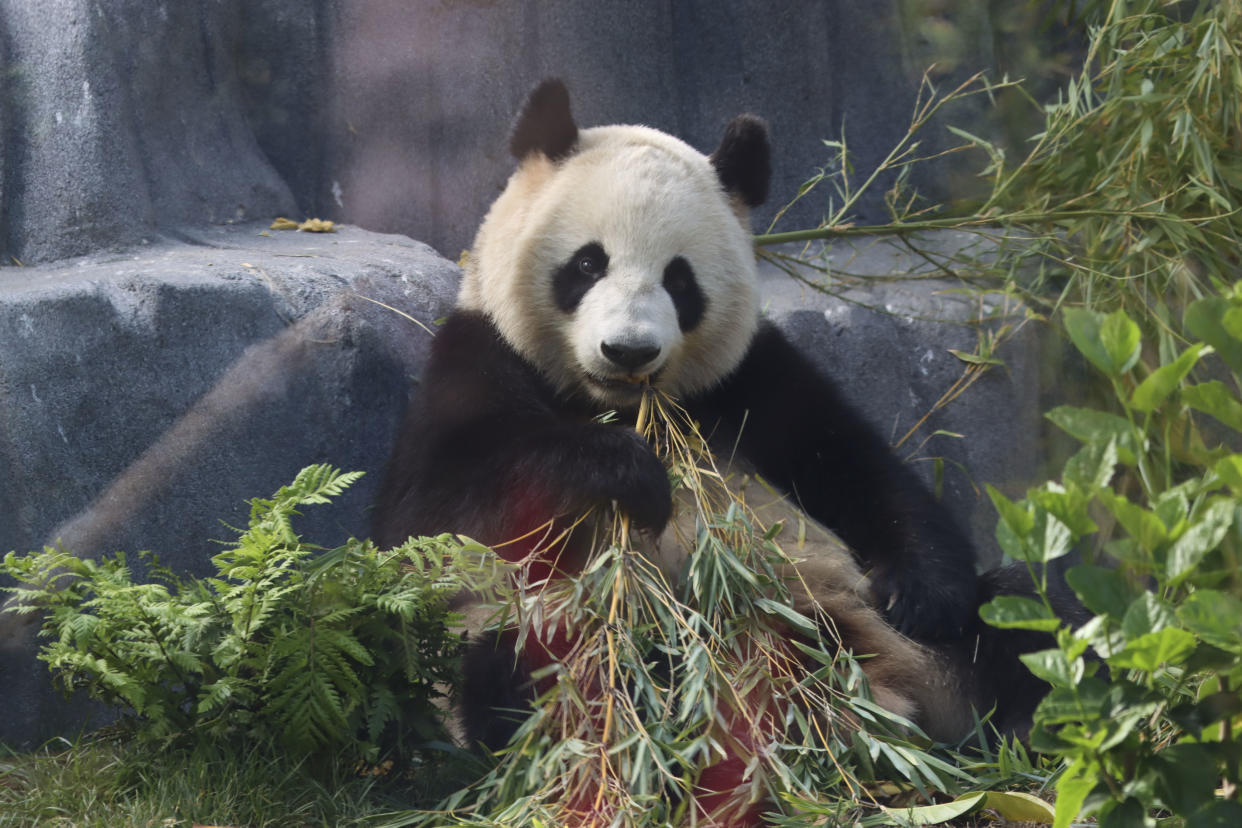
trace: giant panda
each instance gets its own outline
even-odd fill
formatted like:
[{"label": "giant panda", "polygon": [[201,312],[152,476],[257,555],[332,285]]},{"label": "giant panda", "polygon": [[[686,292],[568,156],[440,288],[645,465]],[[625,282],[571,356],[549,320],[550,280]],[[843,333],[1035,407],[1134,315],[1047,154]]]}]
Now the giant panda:
[{"label": "giant panda", "polygon": [[[1020,732],[1044,689],[1017,660],[1017,652],[1048,645],[1025,633],[1003,635],[981,624],[977,608],[999,592],[1022,590],[1026,571],[1013,568],[976,576],[973,545],[959,525],[822,374],[761,313],[748,211],[766,200],[771,154],[765,122],[746,114],[729,123],[719,146],[708,157],[668,134],[642,126],[577,127],[564,84],[549,79],[529,93],[508,144],[519,165],[477,231],[455,309],[436,334],[420,389],[401,429],[376,506],[372,537],[385,547],[413,536],[452,532],[492,545],[509,561],[527,560],[539,527],[610,505],[656,539],[671,524],[673,497],[665,466],[631,424],[645,382],[677,399],[717,445],[843,542],[803,558],[805,579],[830,613],[843,645],[862,655],[876,701],[917,722],[936,739],[957,740],[972,728],[973,711],[988,712],[1001,730]],[[467,657],[462,705],[467,742],[502,748],[517,725],[504,712],[530,704],[533,674],[558,656],[555,633],[517,648],[503,633],[476,642]],[[583,564],[583,549],[570,540],[528,565],[530,579],[569,577]],[[744,763],[721,762],[718,786],[741,786]],[[750,824],[741,816],[721,824]]]}]

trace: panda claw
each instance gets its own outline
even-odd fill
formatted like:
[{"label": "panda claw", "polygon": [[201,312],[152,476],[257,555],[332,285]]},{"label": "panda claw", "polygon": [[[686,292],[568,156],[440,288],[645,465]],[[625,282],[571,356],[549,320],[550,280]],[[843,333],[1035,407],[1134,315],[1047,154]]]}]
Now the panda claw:
[{"label": "panda claw", "polygon": [[910,638],[921,641],[937,641],[961,637],[976,603],[974,582],[927,585],[926,573],[912,573],[908,580],[918,577],[923,588],[905,588],[893,578],[883,579],[876,584],[877,605],[883,607],[882,613],[890,626]]}]

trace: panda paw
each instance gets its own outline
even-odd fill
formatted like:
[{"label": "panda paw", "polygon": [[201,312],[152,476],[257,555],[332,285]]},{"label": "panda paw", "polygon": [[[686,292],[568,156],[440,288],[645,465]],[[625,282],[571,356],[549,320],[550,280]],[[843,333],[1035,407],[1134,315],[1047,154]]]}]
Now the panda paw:
[{"label": "panda paw", "polygon": [[621,513],[629,516],[636,527],[658,532],[664,528],[672,515],[672,492],[665,466],[642,436],[628,429],[610,428],[601,434],[599,442],[593,448],[591,461],[582,465],[587,471],[587,479],[578,481],[580,493],[590,499],[605,504],[615,503]]},{"label": "panda paw", "polygon": [[872,591],[877,605],[890,625],[908,637],[921,641],[934,641],[959,637],[977,610],[977,584],[973,572],[957,579],[939,579],[915,568],[907,568],[899,572],[873,574]]}]

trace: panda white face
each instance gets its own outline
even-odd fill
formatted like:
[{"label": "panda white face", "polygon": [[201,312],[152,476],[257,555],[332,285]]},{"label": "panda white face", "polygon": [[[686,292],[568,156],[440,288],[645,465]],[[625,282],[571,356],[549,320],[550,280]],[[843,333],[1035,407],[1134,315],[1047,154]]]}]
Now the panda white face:
[{"label": "panda white face", "polygon": [[636,403],[644,380],[677,396],[705,389],[731,372],[743,358],[758,323],[758,301],[753,249],[744,205],[727,193],[711,160],[671,136],[645,127],[612,126],[578,132],[573,152],[557,162],[540,153],[528,154],[489,213],[476,237],[458,304],[489,314],[506,340],[563,392],[584,392],[605,405],[623,407]]}]

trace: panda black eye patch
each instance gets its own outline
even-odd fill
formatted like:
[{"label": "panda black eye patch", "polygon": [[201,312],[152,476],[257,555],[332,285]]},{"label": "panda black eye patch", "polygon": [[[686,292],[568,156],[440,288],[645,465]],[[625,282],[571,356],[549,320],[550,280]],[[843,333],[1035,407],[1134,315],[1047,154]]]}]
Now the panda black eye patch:
[{"label": "panda black eye patch", "polygon": [[552,284],[553,297],[558,308],[564,312],[568,313],[574,310],[591,287],[606,274],[609,261],[608,255],[599,243],[591,242],[579,248],[568,259],[553,275]]},{"label": "panda black eye patch", "polygon": [[688,332],[698,325],[704,315],[706,308],[706,299],[699,287],[692,268],[684,258],[677,256],[665,268],[663,276],[663,286],[672,299],[677,313],[679,327],[684,332]]}]

